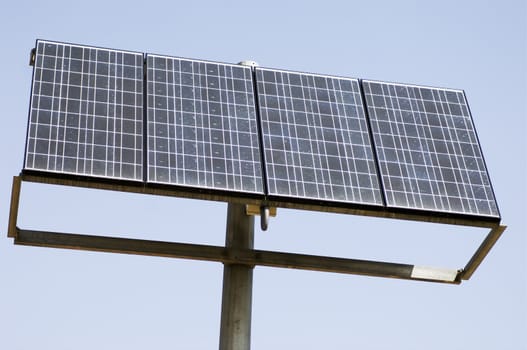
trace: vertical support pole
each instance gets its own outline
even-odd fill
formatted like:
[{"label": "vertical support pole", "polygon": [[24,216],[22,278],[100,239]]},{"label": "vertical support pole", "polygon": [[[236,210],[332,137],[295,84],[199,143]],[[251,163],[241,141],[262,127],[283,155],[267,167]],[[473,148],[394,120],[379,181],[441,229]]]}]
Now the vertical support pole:
[{"label": "vertical support pole", "polygon": [[21,185],[21,176],[13,176],[13,183],[12,188],[10,209],[7,236],[12,238],[16,238],[17,234],[17,222],[18,216],[19,204]]},{"label": "vertical support pole", "polygon": [[[249,350],[250,346],[252,305],[252,292],[253,272],[254,266],[230,264],[224,264],[223,288],[221,317],[220,338],[219,350]],[[243,249],[253,249],[254,245],[254,216],[246,215],[245,205],[240,204],[228,203],[226,238],[226,248]]]}]

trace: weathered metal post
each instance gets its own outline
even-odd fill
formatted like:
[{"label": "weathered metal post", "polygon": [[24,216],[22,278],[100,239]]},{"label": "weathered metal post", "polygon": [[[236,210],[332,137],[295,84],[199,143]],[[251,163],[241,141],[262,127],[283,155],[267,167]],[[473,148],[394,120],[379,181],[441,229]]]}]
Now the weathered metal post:
[{"label": "weathered metal post", "polygon": [[[219,350],[249,350],[250,346],[252,307],[253,266],[232,264],[225,263],[224,268],[221,317],[220,338]],[[225,245],[227,249],[253,249],[254,245],[254,216],[250,216],[246,214],[245,205],[229,203],[227,215],[226,240]]]}]

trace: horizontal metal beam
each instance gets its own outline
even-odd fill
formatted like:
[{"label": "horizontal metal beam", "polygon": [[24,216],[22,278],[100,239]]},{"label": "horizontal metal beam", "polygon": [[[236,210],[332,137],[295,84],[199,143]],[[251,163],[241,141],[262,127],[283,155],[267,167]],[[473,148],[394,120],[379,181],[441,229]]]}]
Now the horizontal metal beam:
[{"label": "horizontal metal beam", "polygon": [[168,185],[156,184],[152,184],[146,185],[145,183],[110,179],[92,178],[77,176],[47,174],[45,175],[39,173],[35,174],[32,172],[24,173],[19,176],[22,182],[27,182],[75,187],[114,191],[141,194],[175,197],[233,203],[260,205],[263,195],[245,196],[236,192],[220,191],[210,192],[205,189],[195,189]]},{"label": "horizontal metal beam", "polygon": [[121,238],[27,230],[17,229],[15,244],[25,245],[119,253],[156,256],[211,261],[233,264],[287,268],[371,276],[458,284],[457,271],[418,267],[413,265],[383,262],[299,254],[246,249],[238,249],[204,245]]},{"label": "horizontal metal beam", "polygon": [[206,200],[253,205],[248,208],[259,208],[264,204],[270,208],[285,208],[306,210],[375,217],[384,218],[456,225],[464,226],[493,228],[499,226],[499,220],[474,217],[466,217],[462,215],[432,215],[428,212],[424,212],[417,210],[399,211],[392,208],[359,205],[331,206],[317,201],[305,202],[294,202],[289,199],[276,199],[269,198],[264,200],[263,196],[255,195],[257,197],[246,197],[239,193],[223,192],[210,192],[203,190],[173,186],[139,183],[141,182],[107,180],[95,178],[94,179],[76,176],[45,174],[29,172],[25,172],[20,175],[22,181],[29,182],[60,185],[126,192]]},{"label": "horizontal metal beam", "polygon": [[65,233],[17,229],[17,233],[14,242],[15,244],[45,247],[73,249],[116,253],[177,258],[211,261],[222,261],[225,254],[225,248],[221,247],[181,243],[111,237]]}]

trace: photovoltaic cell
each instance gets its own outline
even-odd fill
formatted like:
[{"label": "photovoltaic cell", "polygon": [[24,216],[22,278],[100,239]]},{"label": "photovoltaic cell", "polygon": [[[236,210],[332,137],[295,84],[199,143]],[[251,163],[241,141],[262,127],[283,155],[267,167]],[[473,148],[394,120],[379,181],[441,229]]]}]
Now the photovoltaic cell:
[{"label": "photovoltaic cell", "polygon": [[371,123],[387,205],[393,207],[429,210],[433,211],[495,217],[500,217],[480,147],[465,96],[463,91],[398,84],[362,80],[366,103]]},{"label": "photovoltaic cell", "polygon": [[262,167],[260,153],[251,67],[169,57],[156,55],[147,55],[147,79],[148,175],[148,182],[169,184],[192,187],[254,193],[263,193]]},{"label": "photovoltaic cell", "polygon": [[359,86],[359,80],[260,68],[256,68],[257,91],[261,118],[266,170],[269,194],[281,196],[374,205],[383,205],[373,152]]},{"label": "photovoltaic cell", "polygon": [[142,180],[143,55],[138,53],[59,43],[39,40],[36,45],[25,163],[24,168],[28,170],[132,180]]}]

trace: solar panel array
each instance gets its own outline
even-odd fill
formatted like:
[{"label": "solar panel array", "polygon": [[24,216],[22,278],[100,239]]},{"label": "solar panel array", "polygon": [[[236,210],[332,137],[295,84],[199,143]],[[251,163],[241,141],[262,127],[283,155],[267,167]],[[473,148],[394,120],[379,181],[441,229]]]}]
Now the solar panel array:
[{"label": "solar panel array", "polygon": [[328,206],[362,205],[499,218],[499,213],[466,99],[463,91],[338,77],[155,55],[38,40],[35,51],[34,70],[24,170],[138,181],[150,184],[163,184],[197,190],[225,191],[282,201],[313,200]]},{"label": "solar panel array", "polygon": [[184,59],[153,55],[147,55],[148,129],[148,181],[152,182],[215,189],[263,193],[260,152],[253,88],[252,72],[250,67]]},{"label": "solar panel array", "polygon": [[274,195],[368,204],[382,205],[382,201],[368,128],[361,97],[358,80],[293,72],[256,68],[258,96],[262,126],[262,133],[269,194]]},{"label": "solar panel array", "polygon": [[143,54],[137,53],[42,41],[37,41],[25,165],[25,169],[71,174],[133,180],[142,180],[143,86]]},{"label": "solar panel array", "polygon": [[369,112],[387,206],[499,217],[498,211],[481,151],[464,93],[463,91],[370,81],[363,81],[366,104]]}]

